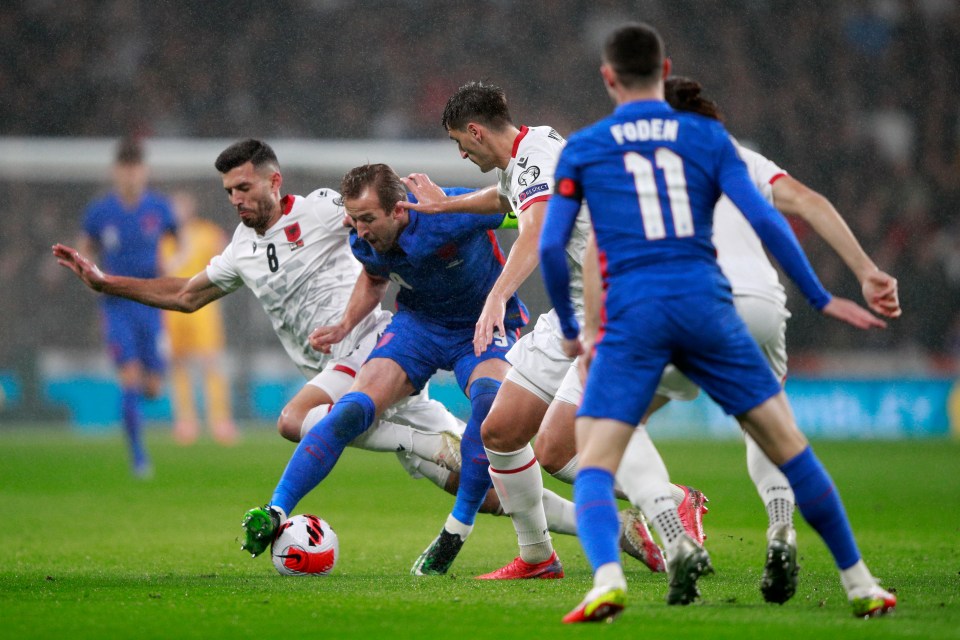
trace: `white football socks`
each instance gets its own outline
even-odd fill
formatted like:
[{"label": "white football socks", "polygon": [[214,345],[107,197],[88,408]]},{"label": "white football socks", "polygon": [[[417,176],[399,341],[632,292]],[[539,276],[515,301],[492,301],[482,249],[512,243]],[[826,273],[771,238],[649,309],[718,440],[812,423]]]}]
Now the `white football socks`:
[{"label": "white football socks", "polygon": [[756,443],[749,435],[744,434],[745,438],[747,466],[750,477],[754,483],[767,511],[769,525],[768,532],[777,527],[784,525],[792,527],[795,501],[794,494],[787,479],[777,466],[773,464]]},{"label": "white football socks", "polygon": [[675,503],[675,505],[679,507],[686,495],[684,491],[680,486],[675,484],[671,484],[671,495]]},{"label": "white football socks", "polygon": [[618,588],[625,591],[627,588],[627,584],[621,563],[611,562],[598,567],[594,575],[594,588]]},{"label": "white football socks", "polygon": [[550,490],[543,489],[543,507],[546,518],[547,526],[550,532],[566,535],[576,535],[576,509],[573,502],[562,497]]},{"label": "white football socks", "polygon": [[503,510],[510,516],[517,533],[521,559],[532,564],[543,562],[552,557],[553,549],[543,502],[544,491],[540,466],[535,457],[531,446],[527,444],[523,449],[507,453],[495,452],[485,448],[490,464],[489,473],[500,500]]},{"label": "white football socks", "polygon": [[877,584],[877,582],[861,559],[855,564],[847,569],[840,571],[841,581],[849,599],[868,596]]},{"label": "white football socks", "polygon": [[322,404],[314,407],[308,411],[302,423],[300,431],[300,439],[302,440],[310,430],[314,426],[324,417],[328,414],[332,406],[331,404]]},{"label": "white football socks", "polygon": [[568,484],[573,484],[578,468],[578,462],[579,458],[578,454],[575,454],[561,469],[550,475]]},{"label": "white football socks", "polygon": [[671,491],[673,487],[669,482],[669,475],[663,461],[651,440],[645,426],[641,424],[637,427],[624,452],[616,477],[618,482],[632,504],[639,507],[660,536],[668,555],[675,550],[677,542],[684,532]]},{"label": "white football socks", "polygon": [[425,460],[415,455],[410,455],[406,458],[404,466],[412,468],[416,472],[440,488],[445,490],[451,471],[429,460]]},{"label": "white football socks", "polygon": [[442,435],[436,432],[422,431],[409,426],[385,420],[379,419],[374,422],[369,429],[355,438],[349,446],[372,451],[407,452],[427,460],[434,460],[443,445]]},{"label": "white football socks", "polygon": [[444,527],[445,530],[450,533],[459,535],[461,539],[465,541],[472,531],[474,525],[468,525],[461,522],[451,514],[450,514],[446,520]]}]

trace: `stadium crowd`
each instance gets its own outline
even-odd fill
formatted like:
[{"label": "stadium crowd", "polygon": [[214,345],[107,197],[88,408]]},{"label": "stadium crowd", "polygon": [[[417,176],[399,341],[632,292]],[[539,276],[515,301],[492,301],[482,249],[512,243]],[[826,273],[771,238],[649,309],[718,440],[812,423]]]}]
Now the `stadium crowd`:
[{"label": "stadium crowd", "polygon": [[[480,78],[500,84],[523,112],[512,114],[519,123],[551,123],[565,135],[608,112],[609,102],[596,76],[600,38],[612,24],[638,17],[657,25],[669,46],[676,73],[697,78],[720,106],[731,132],[831,199],[880,266],[899,279],[904,315],[886,331],[860,335],[839,323],[817,320],[805,305],[792,303],[789,341],[793,353],[829,348],[877,348],[960,356],[960,170],[960,110],[953,96],[960,81],[960,6],[950,0],[861,0],[852,2],[764,0],[618,2],[614,0],[561,0],[542,5],[496,0],[474,2],[278,0],[267,11],[255,0],[232,2],[228,12],[218,3],[161,3],[114,0],[3,2],[0,16],[0,136],[119,136],[130,133],[156,137],[445,138],[439,117],[446,97],[464,81]],[[49,244],[78,228],[83,203],[103,185],[64,185],[0,180],[0,208],[7,223],[0,242],[2,362],[38,345],[97,346],[95,305],[48,259]],[[795,227],[826,286],[840,295],[858,299],[857,284],[832,251],[806,228]],[[197,182],[215,205],[224,210],[216,184]],[[231,343],[245,339],[233,330]]]}]

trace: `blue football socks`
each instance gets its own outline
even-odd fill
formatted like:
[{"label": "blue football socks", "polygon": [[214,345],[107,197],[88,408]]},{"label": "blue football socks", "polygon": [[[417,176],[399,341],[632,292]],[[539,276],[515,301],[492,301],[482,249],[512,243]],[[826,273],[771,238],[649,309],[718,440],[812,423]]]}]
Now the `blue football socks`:
[{"label": "blue football socks", "polygon": [[139,469],[148,463],[148,457],[143,443],[142,432],[141,393],[139,389],[133,388],[124,388],[121,392],[121,416],[124,430],[129,444],[134,468]]},{"label": "blue football socks", "polygon": [[489,464],[481,438],[481,425],[489,412],[501,383],[491,378],[479,378],[473,382],[470,388],[470,394],[472,411],[461,441],[461,457],[462,461],[460,481],[452,514],[460,522],[467,525],[473,525],[477,513],[492,483],[489,474]]},{"label": "blue football socks", "polygon": [[838,567],[842,570],[850,567],[857,563],[861,557],[852,533],[848,519],[838,493],[829,475],[815,455],[811,447],[807,446],[802,452],[784,464],[780,468],[789,481],[794,492],[798,509],[809,524],[817,531],[832,554]]},{"label": "blue football socks", "polygon": [[614,475],[606,469],[594,467],[580,469],[575,479],[573,492],[576,511],[577,534],[588,560],[595,572],[599,567],[612,562],[619,563],[620,553],[618,542],[620,526],[614,492]]},{"label": "blue football socks", "polygon": [[375,418],[375,406],[371,398],[362,392],[350,392],[335,403],[328,414],[312,427],[296,448],[275,490],[270,503],[290,514],[302,498],[315,487],[330,473],[346,446],[356,437],[370,427]]}]

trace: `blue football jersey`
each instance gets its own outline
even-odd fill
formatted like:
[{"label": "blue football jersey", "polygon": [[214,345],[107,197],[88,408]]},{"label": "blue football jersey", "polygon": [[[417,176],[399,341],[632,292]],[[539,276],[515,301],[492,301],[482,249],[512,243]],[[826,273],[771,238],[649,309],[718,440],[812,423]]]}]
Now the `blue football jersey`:
[{"label": "blue football jersey", "polygon": [[[574,134],[561,154],[555,174],[558,195],[570,204],[551,201],[551,214],[567,208],[563,215],[548,216],[543,233],[544,243],[565,243],[574,203],[586,198],[609,286],[606,312],[628,311],[629,299],[673,296],[730,289],[716,261],[716,252],[712,242],[713,208],[723,190],[756,228],[758,234],[814,306],[821,309],[831,299],[815,276],[786,222],[756,189],[725,128],[720,122],[694,114],[675,111],[665,101],[633,101],[619,106],[610,116]],[[556,298],[565,296],[563,279],[548,278],[547,286],[568,337],[576,335],[562,301],[558,306]],[[556,272],[544,255],[544,274]]]},{"label": "blue football jersey", "polygon": [[100,264],[108,273],[141,278],[157,277],[157,251],[160,238],[167,233],[176,233],[176,223],[169,201],[159,193],[147,191],[134,209],[126,210],[117,195],[112,193],[90,204],[84,216],[83,231],[99,244]]},{"label": "blue football jersey", "polygon": [[[371,275],[389,279],[398,285],[397,304],[399,308],[433,323],[452,328],[472,327],[478,320],[487,295],[502,271],[505,259],[494,231],[502,222],[503,216],[461,213],[426,215],[413,210],[409,212],[410,222],[397,238],[398,246],[386,253],[379,253],[353,231],[350,238],[353,253]],[[504,321],[508,332],[526,325],[529,313],[515,293],[507,303]],[[463,188],[445,188],[445,194],[456,195],[471,191]],[[416,202],[415,196],[409,194],[410,202]]]}]

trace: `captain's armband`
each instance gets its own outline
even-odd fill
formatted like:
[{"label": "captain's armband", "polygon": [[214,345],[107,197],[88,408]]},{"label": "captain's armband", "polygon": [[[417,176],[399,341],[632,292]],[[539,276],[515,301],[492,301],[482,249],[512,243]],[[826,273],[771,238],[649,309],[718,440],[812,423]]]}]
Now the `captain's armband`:
[{"label": "captain's armband", "polygon": [[572,179],[568,178],[562,178],[557,184],[557,193],[564,197],[579,201],[581,201],[583,197],[582,189],[578,183]]}]

